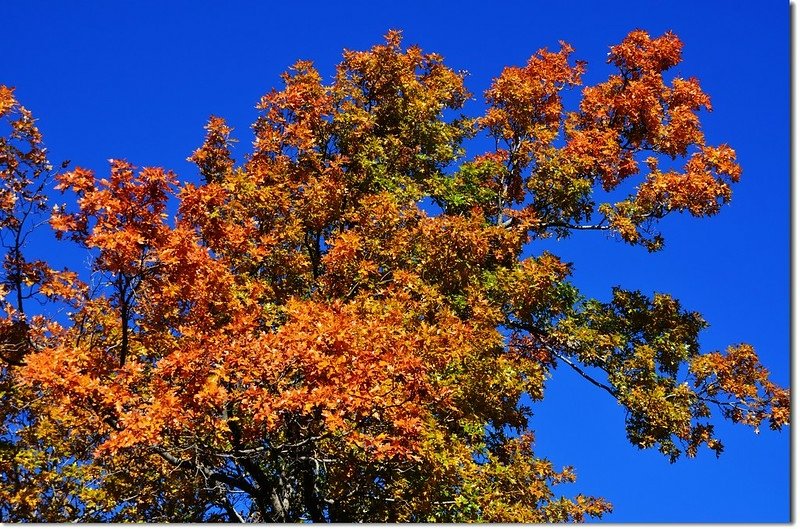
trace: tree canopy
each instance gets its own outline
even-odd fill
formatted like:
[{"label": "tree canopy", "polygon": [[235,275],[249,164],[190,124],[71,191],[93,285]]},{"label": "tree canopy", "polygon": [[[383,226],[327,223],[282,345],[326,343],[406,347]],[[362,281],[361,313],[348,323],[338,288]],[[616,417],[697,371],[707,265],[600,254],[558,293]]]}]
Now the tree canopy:
[{"label": "tree canopy", "polygon": [[[668,215],[712,216],[728,201],[741,173],[731,146],[706,144],[699,115],[712,107],[698,80],[669,74],[681,61],[682,43],[672,32],[656,37],[636,29],[610,51],[608,80],[591,86],[581,81],[587,67],[564,42],[557,51],[538,50],[525,65],[504,68],[484,95],[486,112],[476,117],[465,116],[466,76],[417,46],[403,47],[398,30],[367,51],[346,51],[329,84],[308,60],[295,63],[259,102],[252,153],[234,161],[232,130],[220,116],[208,119],[205,142],[191,155],[200,177],[184,184],[169,170],[112,159],[106,176],[78,167],[53,170],[34,119],[9,87],[0,87],[0,233],[5,254],[0,280],[6,301],[0,325],[0,520],[5,521],[485,521],[530,522],[581,521],[611,511],[607,499],[582,495],[562,497],[556,485],[576,479],[572,468],[558,468],[534,452],[531,412],[521,398],[543,399],[545,382],[559,368],[573,370],[624,407],[626,436],[635,447],[656,449],[672,461],[705,449],[723,452],[713,424],[720,419],[776,430],[789,423],[789,391],[772,383],[751,345],[734,344],[724,351],[701,352],[698,337],[707,322],[669,295],[613,288],[607,300],[587,298],[570,281],[572,265],[536,247],[537,240],[567,238],[576,229],[601,232],[654,253],[664,244],[658,221]],[[82,247],[91,258],[88,270],[57,270],[24,252],[27,237],[48,221],[61,244]],[[488,135],[495,149],[467,156],[468,140]],[[565,90],[580,91],[576,109],[564,107]]]}]

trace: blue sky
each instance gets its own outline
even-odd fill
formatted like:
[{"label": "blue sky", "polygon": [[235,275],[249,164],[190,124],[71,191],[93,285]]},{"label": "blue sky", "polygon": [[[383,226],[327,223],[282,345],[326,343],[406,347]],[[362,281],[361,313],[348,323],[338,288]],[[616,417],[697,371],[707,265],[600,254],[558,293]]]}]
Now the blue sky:
[{"label": "blue sky", "polygon": [[[469,70],[468,87],[475,97],[466,108],[473,116],[483,109],[482,93],[505,65],[522,65],[539,47],[557,48],[560,39],[573,44],[576,58],[590,62],[585,82],[601,82],[612,70],[604,63],[609,48],[636,27],[656,35],[671,29],[685,42],[684,62],[675,69],[677,76],[697,76],[712,99],[715,111],[702,115],[709,144],[728,143],[735,148],[744,171],[730,206],[714,219],[670,218],[662,224],[667,247],[657,255],[607,239],[603,234],[581,233],[569,240],[530,248],[535,255],[545,248],[575,264],[574,282],[588,295],[608,299],[612,286],[673,294],[688,308],[701,312],[712,326],[702,334],[702,349],[711,352],[742,341],[753,344],[778,383],[789,384],[789,23],[787,2],[704,1],[434,2],[420,2],[3,2],[4,46],[0,83],[17,87],[16,96],[36,114],[54,163],[65,159],[105,174],[108,158],[125,158],[138,166],[157,165],[175,170],[181,180],[195,181],[197,174],[184,159],[200,144],[208,115],[222,115],[237,129],[239,158],[248,150],[258,97],[279,84],[279,74],[297,59],[311,59],[329,79],[343,48],[364,49],[379,42],[389,28],[403,29],[406,42],[442,54],[451,68]],[[560,492],[602,495],[614,503],[616,511],[604,520],[618,522],[789,521],[789,431],[754,434],[744,426],[719,426],[727,449],[719,460],[709,453],[671,465],[655,451],[639,451],[625,441],[622,407],[563,367],[548,384],[545,401],[534,407],[537,453],[561,465],[574,465],[579,481]],[[80,265],[83,256],[47,246],[36,249],[55,261]]]}]

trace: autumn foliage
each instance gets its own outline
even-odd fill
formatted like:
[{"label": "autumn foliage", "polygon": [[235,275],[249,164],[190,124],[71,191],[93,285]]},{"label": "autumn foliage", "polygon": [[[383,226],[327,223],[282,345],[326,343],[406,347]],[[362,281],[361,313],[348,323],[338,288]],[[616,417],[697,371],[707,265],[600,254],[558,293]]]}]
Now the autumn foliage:
[{"label": "autumn foliage", "polygon": [[[625,407],[627,436],[635,447],[657,449],[672,460],[705,447],[722,452],[711,421],[717,416],[757,428],[765,422],[777,430],[789,422],[789,392],[773,384],[749,344],[733,345],[725,352],[701,353],[697,336],[707,323],[670,296],[614,289],[608,300],[588,299],[569,282],[571,266],[550,253],[537,254],[536,241],[592,229],[655,252],[664,244],[657,220],[671,214],[713,215],[728,201],[740,173],[732,147],[706,145],[699,116],[712,105],[696,79],[669,78],[669,70],[681,62],[681,41],[670,32],[654,39],[643,31],[632,31],[608,56],[613,73],[602,84],[583,85],[587,64],[573,59],[570,45],[536,52],[524,66],[505,68],[485,93],[486,113],[473,119],[459,114],[469,96],[463,74],[445,65],[442,57],[402,45],[399,31],[368,51],[347,51],[329,84],[308,61],[297,62],[283,77],[283,85],[260,99],[252,152],[234,161],[232,130],[220,116],[208,119],[205,142],[190,157],[201,177],[181,186],[173,172],[112,159],[106,176],[81,168],[54,172],[33,119],[9,88],[0,87],[0,227],[5,255],[0,283],[7,300],[0,326],[0,517],[4,521],[575,521],[601,516],[612,508],[604,498],[559,496],[556,485],[576,477],[534,454],[529,411],[520,398],[543,399],[544,381],[559,369],[572,369]],[[58,271],[23,254],[25,237],[47,220],[60,242],[92,255],[90,270]],[[468,158],[464,146],[474,136],[488,136],[497,148]],[[581,90],[577,108],[565,109],[562,91]]]}]

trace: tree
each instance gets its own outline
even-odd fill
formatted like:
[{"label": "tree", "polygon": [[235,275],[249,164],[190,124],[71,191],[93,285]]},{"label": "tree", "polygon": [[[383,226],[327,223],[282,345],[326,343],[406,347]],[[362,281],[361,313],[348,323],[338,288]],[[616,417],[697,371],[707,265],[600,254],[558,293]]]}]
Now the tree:
[{"label": "tree", "polygon": [[[569,237],[574,230],[597,230],[655,252],[664,244],[657,221],[673,213],[712,216],[728,201],[740,173],[732,147],[706,145],[698,114],[711,103],[696,79],[665,78],[681,58],[682,42],[671,32],[655,38],[637,29],[610,51],[614,73],[603,83],[584,87],[577,110],[565,111],[561,91],[581,87],[585,66],[564,42],[558,52],[539,50],[523,67],[506,67],[485,94],[486,112],[476,119],[458,115],[468,97],[463,75],[414,45],[404,49],[397,30],[367,52],[346,51],[330,85],[308,61],[297,62],[283,77],[283,87],[262,97],[252,153],[239,164],[232,157],[232,130],[219,116],[209,119],[205,142],[191,157],[203,180],[180,186],[172,172],[112,159],[107,179],[80,168],[58,174],[56,187],[73,203],[54,206],[49,222],[64,245],[74,243],[91,253],[91,284],[23,258],[19,241],[7,247],[4,285],[11,300],[1,339],[4,353],[0,512],[4,520],[25,521],[576,521],[604,515],[612,506],[601,497],[556,497],[554,486],[575,479],[571,468],[559,469],[533,453],[530,411],[520,398],[543,399],[544,379],[565,365],[625,407],[627,436],[636,447],[657,449],[673,461],[705,446],[719,454],[724,446],[714,435],[713,415],[758,428],[766,421],[773,430],[789,423],[789,392],[772,383],[751,346],[739,343],[722,352],[701,353],[697,336],[707,323],[669,295],[614,289],[608,301],[585,298],[569,281],[571,266],[550,253],[526,257],[541,239]],[[48,167],[34,122],[6,87],[1,89],[0,113],[12,130],[0,146],[3,234],[18,238],[30,212],[44,209]],[[68,319],[28,314],[22,304],[33,295],[71,308]],[[479,133],[494,139],[495,150],[467,158],[465,142]],[[171,200],[179,204],[173,220],[168,215]]]}]

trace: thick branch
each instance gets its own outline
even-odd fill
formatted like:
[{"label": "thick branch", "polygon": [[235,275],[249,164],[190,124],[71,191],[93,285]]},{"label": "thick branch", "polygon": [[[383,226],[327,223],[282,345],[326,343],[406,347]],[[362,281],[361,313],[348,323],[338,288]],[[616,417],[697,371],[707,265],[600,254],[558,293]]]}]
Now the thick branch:
[{"label": "thick branch", "polygon": [[550,348],[548,348],[556,357],[568,365],[580,375],[594,385],[606,391],[616,399],[618,396],[618,392],[606,385],[590,376],[578,366],[568,358]]},{"label": "thick branch", "polygon": [[563,228],[575,230],[599,230],[597,231],[609,230],[611,227],[608,225],[601,223],[596,224],[592,225],[583,225],[573,224],[565,222],[559,221],[543,223],[540,227],[545,229],[555,227],[559,228]]},{"label": "thick branch", "polygon": [[236,509],[230,500],[228,496],[228,492],[227,488],[223,486],[220,490],[220,494],[222,501],[222,505],[228,515],[230,522],[235,523],[245,523],[244,519],[241,515]]},{"label": "thick branch", "polygon": [[[287,514],[283,504],[269,478],[255,461],[247,457],[236,457],[236,461],[241,464],[244,469],[256,482],[256,487],[252,496],[255,501],[265,520],[269,519],[270,511],[265,498],[264,493],[268,490],[272,506],[273,516],[277,517],[276,521],[287,521]],[[226,421],[232,436],[232,443],[235,453],[239,453],[242,448],[241,439],[241,431],[238,424],[233,416],[232,404],[228,403],[223,410],[223,417]]]},{"label": "thick branch", "polygon": [[250,483],[243,479],[228,475],[217,471],[204,464],[181,459],[171,454],[161,447],[154,447],[155,453],[159,455],[168,462],[172,464],[177,468],[189,470],[195,470],[200,472],[204,478],[213,483],[220,483],[240,490],[250,495],[255,498],[259,492]]},{"label": "thick branch", "polygon": [[[585,379],[594,385],[606,391],[616,399],[618,396],[618,392],[609,386],[599,381],[588,374],[579,366],[555,348],[545,343],[541,345],[557,358],[569,366]],[[510,324],[510,327],[525,331],[537,337],[543,342],[544,332],[532,325],[528,325],[520,323]]]}]

